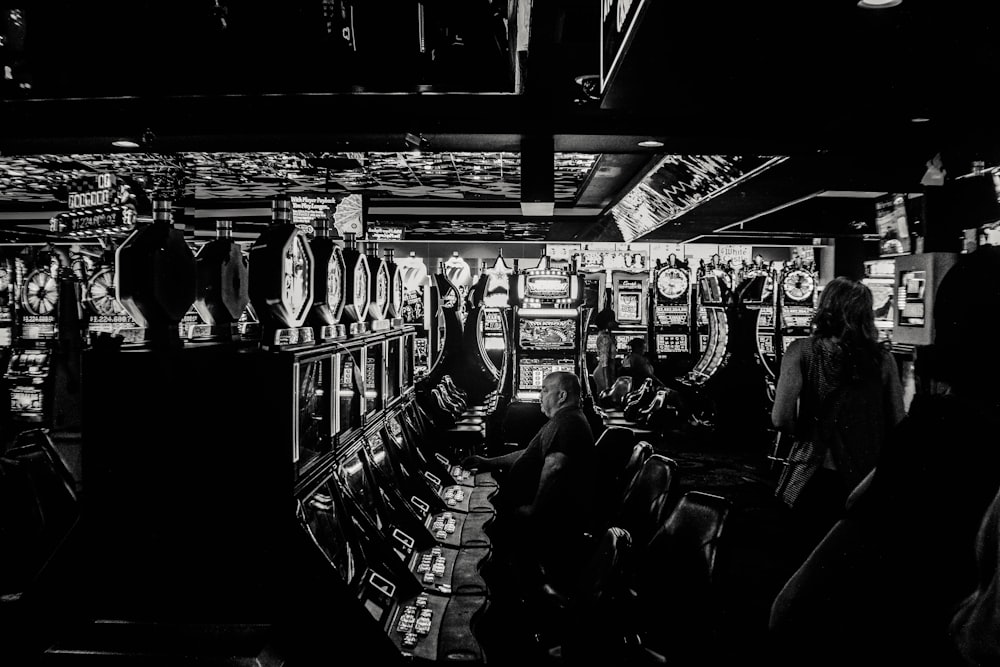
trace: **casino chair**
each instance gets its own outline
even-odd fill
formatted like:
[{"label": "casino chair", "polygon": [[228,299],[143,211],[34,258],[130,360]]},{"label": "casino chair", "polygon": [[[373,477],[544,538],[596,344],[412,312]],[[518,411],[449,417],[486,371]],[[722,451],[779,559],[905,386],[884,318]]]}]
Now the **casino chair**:
[{"label": "casino chair", "polygon": [[657,388],[652,378],[646,378],[641,384],[638,389],[631,392],[624,398],[623,417],[624,419],[631,422],[637,422],[640,412],[650,405],[657,394]]},{"label": "casino chair", "polygon": [[678,464],[674,460],[659,454],[650,454],[629,483],[624,493],[617,516],[612,519],[612,524],[628,530],[637,549],[644,549],[656,530],[661,526],[675,499],[672,493],[678,473]]},{"label": "casino chair", "polygon": [[649,405],[638,412],[637,423],[657,432],[662,433],[670,427],[679,426],[682,413],[682,405],[680,393],[668,388],[662,388],[657,391]]},{"label": "casino chair", "polygon": [[731,505],[730,501],[720,496],[696,491],[686,491],[637,558],[629,586],[630,604],[620,618],[625,624],[624,638],[634,652],[626,662],[657,664],[715,664],[720,640],[715,634],[719,626],[718,601],[714,584],[714,570],[717,552]]},{"label": "casino chair", "polygon": [[527,621],[534,632],[535,639],[541,649],[551,657],[561,658],[568,663],[598,658],[603,662],[613,657],[622,647],[616,642],[619,638],[607,631],[622,599],[627,593],[626,576],[630,566],[633,542],[627,531],[618,527],[609,527],[602,534],[574,580],[568,584],[556,584],[542,569],[537,587],[525,601],[524,607]]},{"label": "casino chair", "polygon": [[632,376],[622,376],[617,378],[611,386],[600,394],[598,404],[606,409],[609,413],[609,417],[620,417],[624,404],[624,398],[632,389]]},{"label": "casino chair", "polygon": [[[595,442],[595,452],[597,460],[598,478],[596,489],[600,497],[597,503],[601,516],[598,520],[598,525],[610,525],[610,520],[618,510],[626,484],[622,479],[631,458],[640,455],[635,452],[638,445],[636,435],[629,429],[616,426],[608,426]],[[648,444],[646,449],[639,449],[648,457],[652,450]],[[633,476],[638,469],[638,466],[631,472]]]}]

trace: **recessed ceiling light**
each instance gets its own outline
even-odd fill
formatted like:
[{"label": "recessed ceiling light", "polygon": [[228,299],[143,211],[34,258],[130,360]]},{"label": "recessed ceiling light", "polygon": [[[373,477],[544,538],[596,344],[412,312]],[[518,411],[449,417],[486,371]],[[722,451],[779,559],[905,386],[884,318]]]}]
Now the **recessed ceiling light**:
[{"label": "recessed ceiling light", "polygon": [[930,121],[930,118],[926,117],[918,116],[919,117],[914,117],[910,119],[912,123],[926,123]]},{"label": "recessed ceiling light", "polygon": [[857,3],[859,7],[869,9],[878,9],[894,7],[901,4],[902,0],[861,0]]},{"label": "recessed ceiling light", "polygon": [[653,140],[644,140],[639,142],[638,141],[638,146],[643,147],[648,147],[652,148],[657,147],[663,147],[664,145],[663,141]]},{"label": "recessed ceiling light", "polygon": [[112,145],[119,148],[128,148],[130,149],[139,148],[139,144],[134,141],[126,139],[120,139],[112,142]]}]

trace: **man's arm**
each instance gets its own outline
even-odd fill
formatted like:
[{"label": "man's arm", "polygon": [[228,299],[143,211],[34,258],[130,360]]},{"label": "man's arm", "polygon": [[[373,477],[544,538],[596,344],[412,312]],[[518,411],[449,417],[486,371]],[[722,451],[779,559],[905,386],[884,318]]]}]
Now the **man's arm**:
[{"label": "man's arm", "polygon": [[474,455],[467,457],[461,461],[461,467],[468,469],[478,469],[484,471],[509,470],[525,450],[521,449],[496,457],[486,457],[478,455]]},{"label": "man's arm", "polygon": [[559,473],[568,462],[568,456],[561,452],[553,452],[548,454],[544,460],[537,491],[533,502],[529,505],[524,505],[516,509],[519,516],[532,516],[548,502]]}]

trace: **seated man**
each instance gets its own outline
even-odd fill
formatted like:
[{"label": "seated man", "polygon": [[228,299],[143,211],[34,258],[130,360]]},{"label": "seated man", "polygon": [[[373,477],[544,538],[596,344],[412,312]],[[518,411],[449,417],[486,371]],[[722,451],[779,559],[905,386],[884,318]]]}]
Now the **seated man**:
[{"label": "seated man", "polygon": [[572,581],[577,565],[584,555],[584,533],[593,527],[589,524],[595,513],[593,503],[596,472],[594,438],[586,417],[581,408],[581,387],[579,379],[571,372],[554,372],[544,378],[540,396],[542,412],[549,420],[524,449],[496,457],[469,456],[462,463],[463,467],[507,472],[493,501],[498,511],[491,533],[497,557],[503,551],[515,568],[529,567],[537,560],[553,580],[565,583]]}]

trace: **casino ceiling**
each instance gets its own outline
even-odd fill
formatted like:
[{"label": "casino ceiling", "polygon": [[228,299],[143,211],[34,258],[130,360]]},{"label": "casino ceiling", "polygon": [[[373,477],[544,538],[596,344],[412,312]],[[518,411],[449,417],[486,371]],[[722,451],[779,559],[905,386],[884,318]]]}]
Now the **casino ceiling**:
[{"label": "casino ceiling", "polygon": [[[990,4],[905,0],[893,9],[863,9],[856,2],[786,3],[678,3],[653,0],[424,0],[305,0],[270,6],[224,0],[192,0],[183,3],[107,2],[6,3],[0,17],[0,233],[8,239],[49,239],[48,218],[64,210],[73,179],[110,171],[132,186],[142,207],[154,192],[169,192],[193,236],[210,235],[216,218],[230,218],[248,236],[267,223],[269,198],[279,193],[312,196],[359,192],[366,196],[369,220],[403,226],[408,239],[632,241],[784,241],[872,234],[876,199],[886,193],[919,192],[927,161],[939,155],[951,178],[968,173],[974,160],[1000,166],[1000,133],[992,119],[992,88],[1000,43]],[[111,144],[124,138],[136,144],[125,150]]]}]

